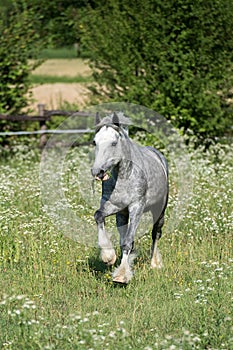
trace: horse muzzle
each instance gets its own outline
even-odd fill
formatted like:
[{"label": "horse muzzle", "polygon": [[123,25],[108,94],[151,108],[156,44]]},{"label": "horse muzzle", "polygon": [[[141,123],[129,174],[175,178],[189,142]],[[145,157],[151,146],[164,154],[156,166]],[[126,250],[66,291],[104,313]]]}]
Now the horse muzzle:
[{"label": "horse muzzle", "polygon": [[106,172],[102,169],[96,169],[92,168],[91,173],[92,171],[92,175],[96,180],[101,181],[105,181],[109,179],[109,176],[107,172]]}]

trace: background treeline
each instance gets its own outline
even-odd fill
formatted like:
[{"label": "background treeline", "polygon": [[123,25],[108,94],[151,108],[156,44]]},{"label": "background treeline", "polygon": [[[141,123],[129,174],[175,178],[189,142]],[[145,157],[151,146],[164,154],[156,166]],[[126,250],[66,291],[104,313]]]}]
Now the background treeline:
[{"label": "background treeline", "polygon": [[102,98],[140,104],[155,110],[173,122],[175,126],[187,133],[193,133],[202,138],[219,136],[232,133],[233,117],[232,103],[233,99],[233,2],[229,0],[137,0],[133,1],[125,0],[65,0],[29,0],[0,0],[0,32],[1,36],[0,51],[0,112],[18,111],[27,104],[26,92],[29,88],[29,75],[36,61],[31,65],[32,58],[39,58],[38,53],[42,48],[51,47],[76,46],[78,55],[84,56],[90,60],[96,85],[92,86],[92,91]]}]

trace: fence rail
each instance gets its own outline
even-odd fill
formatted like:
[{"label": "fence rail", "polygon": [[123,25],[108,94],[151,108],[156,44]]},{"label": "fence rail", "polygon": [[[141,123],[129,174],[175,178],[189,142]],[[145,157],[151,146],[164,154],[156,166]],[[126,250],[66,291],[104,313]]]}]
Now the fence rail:
[{"label": "fence rail", "polygon": [[87,117],[94,116],[94,114],[78,111],[53,110],[46,110],[44,104],[38,104],[38,115],[31,116],[25,115],[8,115],[0,114],[0,120],[12,121],[16,121],[23,122],[21,121],[32,122],[39,122],[40,130],[30,131],[12,131],[0,132],[0,136],[7,136],[30,135],[40,135],[40,147],[44,147],[47,141],[46,134],[82,134],[94,132],[90,129],[79,129],[65,130],[61,130],[55,129],[57,130],[47,129],[46,121],[51,121],[52,117],[57,116],[63,116],[70,117],[68,116],[81,117]]},{"label": "fence rail", "polygon": [[12,131],[6,132],[0,132],[0,136],[4,136],[25,135],[34,135],[53,134],[82,134],[94,132],[94,130],[90,129],[78,129],[66,130],[48,129],[50,130],[45,130],[27,131],[20,131],[10,132]]},{"label": "fence rail", "polygon": [[19,115],[14,115],[16,116],[8,115],[4,115],[0,114],[0,120],[15,121],[28,121],[32,122],[39,121],[46,121],[51,120],[51,117],[49,116],[37,116]]}]

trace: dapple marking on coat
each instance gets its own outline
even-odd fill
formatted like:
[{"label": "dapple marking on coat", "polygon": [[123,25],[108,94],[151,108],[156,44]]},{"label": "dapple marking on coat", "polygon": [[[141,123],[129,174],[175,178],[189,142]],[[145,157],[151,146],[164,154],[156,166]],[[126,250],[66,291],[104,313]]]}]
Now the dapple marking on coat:
[{"label": "dapple marking on coat", "polygon": [[127,127],[131,121],[120,112],[114,112],[100,121],[98,115],[96,119],[96,131],[93,143],[95,146],[95,158],[92,170],[92,174],[95,179],[102,181],[102,196],[99,209],[95,212],[94,217],[96,221],[98,230],[98,242],[101,252],[101,257],[104,262],[109,265],[113,265],[116,260],[116,255],[115,250],[108,234],[105,230],[105,218],[116,213],[116,223],[120,236],[120,244],[122,252],[121,264],[115,270],[113,274],[113,282],[128,283],[133,275],[131,263],[134,244],[134,238],[141,217],[144,212],[151,211],[153,220],[151,258],[151,268],[162,268],[162,260],[158,248],[158,242],[162,234],[162,227],[164,223],[164,213],[167,205],[168,197],[168,169],[167,162],[163,155],[157,150],[151,147],[142,147],[133,142],[128,136]]}]

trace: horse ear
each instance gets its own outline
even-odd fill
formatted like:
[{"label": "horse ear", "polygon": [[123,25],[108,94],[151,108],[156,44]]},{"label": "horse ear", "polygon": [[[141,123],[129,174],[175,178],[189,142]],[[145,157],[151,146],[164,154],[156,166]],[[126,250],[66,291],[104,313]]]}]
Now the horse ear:
[{"label": "horse ear", "polygon": [[112,121],[114,125],[116,125],[118,128],[120,125],[120,123],[118,115],[117,116],[116,112],[114,112],[113,115]]}]

